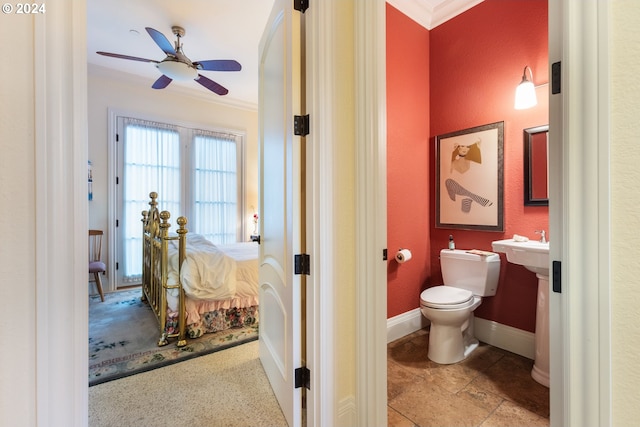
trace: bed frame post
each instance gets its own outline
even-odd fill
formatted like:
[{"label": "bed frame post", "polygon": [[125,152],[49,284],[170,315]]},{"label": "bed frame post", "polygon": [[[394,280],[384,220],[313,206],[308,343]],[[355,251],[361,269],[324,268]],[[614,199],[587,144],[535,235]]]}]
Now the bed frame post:
[{"label": "bed frame post", "polygon": [[[178,347],[182,347],[186,345],[186,339],[185,335],[186,331],[186,318],[185,295],[184,289],[181,285],[179,288],[179,333],[177,345]],[[183,215],[177,219],[179,227],[177,231],[179,242],[179,277],[181,277],[181,269],[186,256],[186,235],[188,231],[185,227],[187,223],[187,220]]]},{"label": "bed frame post", "polygon": [[168,344],[166,326],[167,316],[167,301],[168,279],[168,271],[167,267],[168,263],[168,242],[169,240],[168,233],[170,226],[169,222],[170,214],[168,211],[162,211],[159,215],[161,221],[159,225],[160,229],[160,253],[161,259],[160,264],[161,268],[160,277],[161,277],[159,290],[160,290],[159,320],[162,333],[158,345],[161,346]]}]

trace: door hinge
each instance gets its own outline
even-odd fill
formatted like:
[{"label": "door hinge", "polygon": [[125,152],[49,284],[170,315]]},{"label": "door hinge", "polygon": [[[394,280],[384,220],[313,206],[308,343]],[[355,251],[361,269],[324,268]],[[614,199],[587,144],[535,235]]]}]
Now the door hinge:
[{"label": "door hinge", "polygon": [[119,221],[120,220],[116,219],[116,228],[119,227]]},{"label": "door hinge", "polygon": [[299,368],[295,369],[295,388],[299,388],[304,387],[310,390],[310,370],[304,366]]},{"label": "door hinge", "polygon": [[310,256],[307,254],[296,254],[294,257],[294,273],[297,275],[310,275]]},{"label": "door hinge", "polygon": [[561,285],[561,261],[555,261],[555,259],[552,263],[552,288],[553,292],[560,293],[562,292]]},{"label": "door hinge", "polygon": [[551,91],[552,94],[557,94],[561,93],[561,62],[556,62],[552,64],[551,80],[552,84]]},{"label": "door hinge", "polygon": [[120,263],[116,262],[116,270],[120,269],[119,268],[119,264]]},{"label": "door hinge", "polygon": [[309,114],[302,116],[294,115],[294,135],[305,136],[309,134]]},{"label": "door hinge", "polygon": [[388,259],[388,251],[386,247],[384,250],[383,248],[383,261],[387,261]]},{"label": "door hinge", "polygon": [[309,5],[309,0],[294,0],[294,10],[300,11],[303,13],[308,9]]}]

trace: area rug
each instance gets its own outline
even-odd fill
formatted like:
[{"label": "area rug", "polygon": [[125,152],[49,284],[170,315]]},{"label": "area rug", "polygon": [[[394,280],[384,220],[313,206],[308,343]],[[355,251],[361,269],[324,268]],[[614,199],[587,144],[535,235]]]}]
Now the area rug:
[{"label": "area rug", "polygon": [[226,349],[237,345],[256,340],[258,336],[258,325],[205,334],[199,338],[187,340],[187,345],[181,348],[176,347],[176,338],[171,339],[166,346],[158,347],[157,342],[160,335],[156,318],[150,307],[141,300],[141,289],[135,289],[105,294],[105,301],[101,302],[99,296],[90,297],[89,306],[89,386],[95,385],[147,371]]}]

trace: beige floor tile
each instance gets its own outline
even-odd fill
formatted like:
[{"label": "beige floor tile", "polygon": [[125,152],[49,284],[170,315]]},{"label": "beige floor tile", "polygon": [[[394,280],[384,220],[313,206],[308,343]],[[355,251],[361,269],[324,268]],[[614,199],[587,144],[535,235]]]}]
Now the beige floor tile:
[{"label": "beige floor tile", "polygon": [[497,395],[476,387],[472,383],[456,394],[457,395],[471,403],[484,409],[489,412],[493,412],[504,400],[503,398]]},{"label": "beige floor tile", "polygon": [[539,384],[532,379],[530,373],[533,365],[533,361],[517,355],[510,353],[502,358],[473,381],[473,386],[497,395],[543,417],[549,417],[549,389]]},{"label": "beige floor tile", "polygon": [[417,427],[414,423],[396,411],[392,408],[388,408],[388,427]]},{"label": "beige floor tile", "polygon": [[545,418],[518,406],[512,402],[504,401],[481,425],[480,427],[516,427],[520,426],[527,427],[549,427],[549,419]]},{"label": "beige floor tile", "polygon": [[423,334],[412,339],[402,341],[393,346],[389,346],[387,354],[388,359],[396,363],[416,375],[424,375],[424,369],[435,368],[440,366],[429,360],[427,356],[428,348],[428,334]]},{"label": "beige floor tile", "polygon": [[449,365],[439,365],[434,368],[427,368],[427,371],[422,376],[431,379],[438,385],[453,393],[457,393],[463,389],[482,373],[504,356],[504,352],[493,347],[483,344],[471,354],[468,358],[461,362]]},{"label": "beige floor tile", "polygon": [[424,380],[424,379],[415,375],[409,370],[405,369],[400,365],[388,359],[387,364],[387,393],[388,399],[391,399],[399,394],[411,384]]},{"label": "beige floor tile", "polygon": [[471,405],[468,401],[449,392],[428,381],[428,379],[417,383],[412,384],[388,402],[390,407],[414,422],[420,427],[445,426],[451,427],[464,426],[477,426],[489,416],[489,412],[475,405]]}]

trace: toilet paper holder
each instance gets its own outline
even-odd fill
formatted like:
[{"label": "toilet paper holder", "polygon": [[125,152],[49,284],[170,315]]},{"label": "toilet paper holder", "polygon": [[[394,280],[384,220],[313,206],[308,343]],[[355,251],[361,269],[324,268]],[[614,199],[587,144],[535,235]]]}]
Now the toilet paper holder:
[{"label": "toilet paper holder", "polygon": [[405,248],[399,248],[394,257],[397,263],[401,264],[406,262],[410,260],[412,258],[412,254],[410,250]]}]

